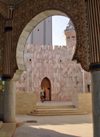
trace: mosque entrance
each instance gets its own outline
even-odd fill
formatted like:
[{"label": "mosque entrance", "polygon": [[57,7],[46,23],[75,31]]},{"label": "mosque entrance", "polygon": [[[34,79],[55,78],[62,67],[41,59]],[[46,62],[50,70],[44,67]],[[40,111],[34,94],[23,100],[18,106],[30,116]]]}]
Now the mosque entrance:
[{"label": "mosque entrance", "polygon": [[42,81],[41,84],[41,89],[43,89],[45,98],[45,101],[51,101],[51,84],[49,79],[45,77]]}]

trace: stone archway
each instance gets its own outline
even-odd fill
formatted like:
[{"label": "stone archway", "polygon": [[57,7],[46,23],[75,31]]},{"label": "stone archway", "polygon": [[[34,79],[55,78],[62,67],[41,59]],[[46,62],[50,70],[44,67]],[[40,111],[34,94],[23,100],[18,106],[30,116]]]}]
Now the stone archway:
[{"label": "stone archway", "polygon": [[76,48],[75,53],[73,57],[73,60],[77,60],[78,63],[81,63],[82,67],[87,71],[89,70],[89,57],[88,53],[89,53],[88,39],[87,28],[86,11],[86,7],[85,2],[84,0],[75,1],[67,0],[69,1],[63,0],[64,1],[56,0],[52,0],[54,1],[48,0],[41,0],[43,1],[35,0],[28,0],[30,1],[25,0],[16,5],[16,7],[14,11],[13,26],[12,46],[11,50],[12,52],[11,59],[11,63],[12,75],[13,77],[13,73],[17,71],[15,70],[21,70],[21,71],[25,70],[24,62],[23,57],[24,46],[27,38],[34,27],[40,22],[44,19],[52,15],[65,15],[69,17],[72,21],[75,27],[77,38]]},{"label": "stone archway", "polygon": [[17,61],[18,69],[21,70],[25,70],[24,60],[23,56],[24,58],[24,54],[23,50],[24,52],[24,47],[26,43],[28,37],[31,32],[40,22],[48,17],[52,16],[53,15],[60,15],[65,16],[67,15],[62,12],[54,10],[48,10],[46,11],[45,11],[41,13],[36,16],[28,23],[24,29],[21,34],[18,42],[16,55],[17,59],[16,57]]},{"label": "stone archway", "polygon": [[41,89],[43,89],[45,93],[45,101],[51,101],[51,85],[50,81],[46,76],[41,82]]}]

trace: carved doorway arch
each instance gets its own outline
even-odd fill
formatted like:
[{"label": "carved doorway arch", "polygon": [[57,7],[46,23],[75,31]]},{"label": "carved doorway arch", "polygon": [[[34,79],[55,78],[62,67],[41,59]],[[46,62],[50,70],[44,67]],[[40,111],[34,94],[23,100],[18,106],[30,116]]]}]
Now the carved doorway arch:
[{"label": "carved doorway arch", "polygon": [[50,80],[46,77],[42,80],[41,85],[41,89],[45,90],[44,91],[45,99],[45,101],[51,101],[51,85]]}]

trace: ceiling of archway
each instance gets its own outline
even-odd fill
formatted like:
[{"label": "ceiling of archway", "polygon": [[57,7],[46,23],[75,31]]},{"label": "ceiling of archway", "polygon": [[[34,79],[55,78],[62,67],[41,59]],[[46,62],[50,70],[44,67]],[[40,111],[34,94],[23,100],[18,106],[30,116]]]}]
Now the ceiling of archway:
[{"label": "ceiling of archway", "polygon": [[1,1],[7,4],[16,4],[24,0],[0,0]]}]

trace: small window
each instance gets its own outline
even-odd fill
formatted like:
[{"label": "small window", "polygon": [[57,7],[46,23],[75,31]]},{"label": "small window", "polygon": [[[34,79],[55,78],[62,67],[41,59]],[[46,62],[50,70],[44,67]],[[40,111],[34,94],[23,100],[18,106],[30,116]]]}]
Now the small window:
[{"label": "small window", "polygon": [[87,85],[88,91],[89,93],[90,91],[90,85]]}]

